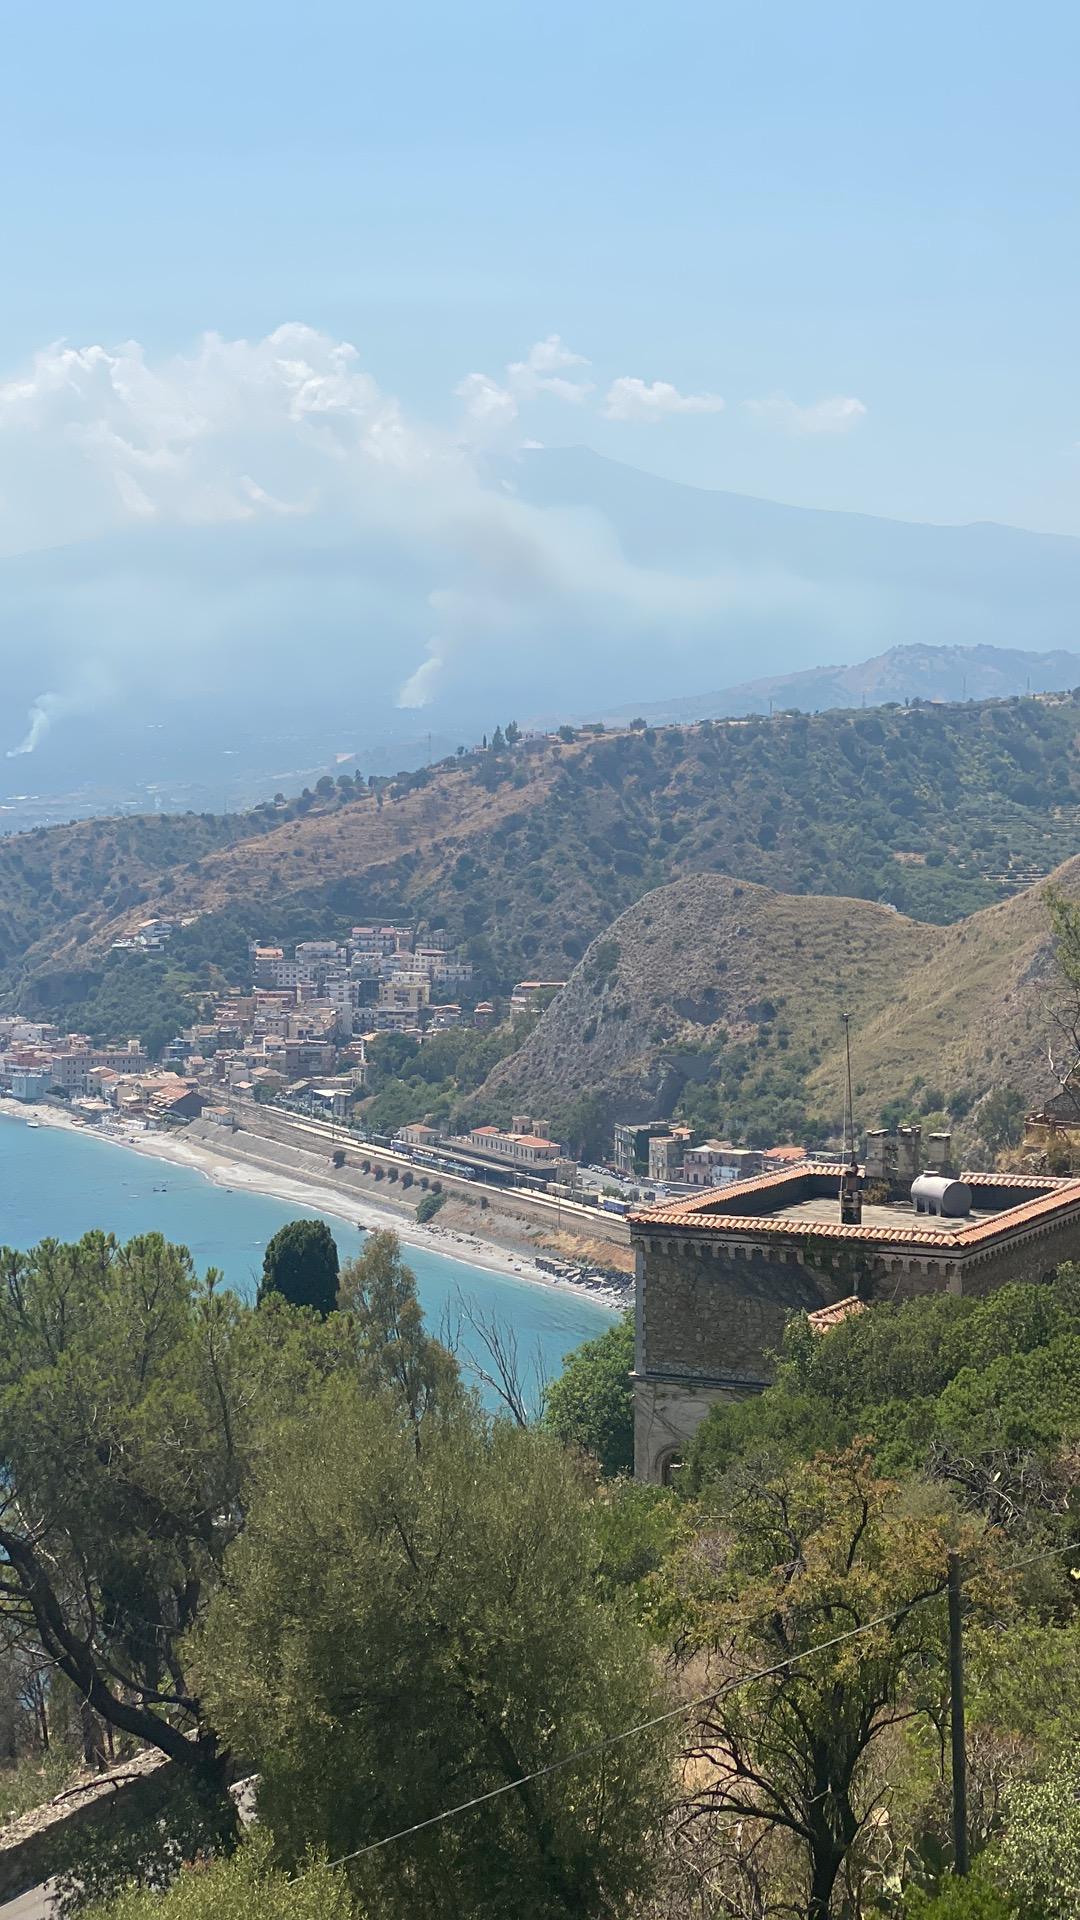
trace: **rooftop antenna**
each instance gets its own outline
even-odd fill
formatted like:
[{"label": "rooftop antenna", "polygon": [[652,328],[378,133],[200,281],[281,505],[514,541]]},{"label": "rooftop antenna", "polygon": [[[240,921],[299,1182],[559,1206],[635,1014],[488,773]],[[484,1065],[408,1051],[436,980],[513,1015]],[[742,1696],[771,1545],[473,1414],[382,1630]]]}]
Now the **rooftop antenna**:
[{"label": "rooftop antenna", "polygon": [[846,1012],[842,1016],[844,1025],[846,1066],[846,1090],[844,1120],[844,1164],[840,1184],[840,1218],[842,1224],[859,1225],[862,1218],[862,1192],[860,1172],[856,1154],[853,1108],[850,1039],[850,1014]]}]

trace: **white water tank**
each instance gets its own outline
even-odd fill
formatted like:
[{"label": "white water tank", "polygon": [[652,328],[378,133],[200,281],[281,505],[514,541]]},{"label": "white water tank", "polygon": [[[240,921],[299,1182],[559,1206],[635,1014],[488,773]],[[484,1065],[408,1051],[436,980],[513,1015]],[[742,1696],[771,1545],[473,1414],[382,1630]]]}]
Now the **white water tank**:
[{"label": "white water tank", "polygon": [[925,1173],[918,1176],[911,1186],[911,1198],[917,1213],[928,1213],[950,1218],[964,1217],[970,1213],[972,1202],[971,1190],[965,1182],[940,1174]]}]

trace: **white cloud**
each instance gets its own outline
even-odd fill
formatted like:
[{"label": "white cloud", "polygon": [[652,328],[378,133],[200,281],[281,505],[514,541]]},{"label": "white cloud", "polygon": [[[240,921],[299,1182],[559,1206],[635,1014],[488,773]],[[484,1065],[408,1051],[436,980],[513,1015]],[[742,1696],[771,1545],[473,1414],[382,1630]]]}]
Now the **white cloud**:
[{"label": "white cloud", "polygon": [[455,389],[456,396],[463,401],[470,422],[485,435],[512,426],[521,406],[546,393],[566,403],[580,405],[594,391],[593,382],[580,378],[566,378],[567,370],[589,367],[588,359],[568,348],[558,334],[551,334],[532,346],[525,358],[506,365],[504,384],[481,372],[473,372],[466,376]]},{"label": "white cloud", "polygon": [[606,395],[604,409],[607,418],[619,421],[655,421],[675,414],[708,414],[722,411],[726,402],[719,396],[711,393],[683,394],[671,383],[659,380],[648,383],[637,377],[622,376],[613,381]]},{"label": "white cloud", "polygon": [[150,363],[138,343],[73,348],[61,343],[38,352],[26,374],[0,384],[0,496],[4,509],[0,549],[8,552],[99,534],[133,519],[184,524],[229,523],[300,510],[288,505],[300,492],[311,512],[339,493],[349,472],[413,472],[430,457],[430,440],[407,425],[397,405],[360,366],[356,347],[292,323],[255,342],[205,334],[192,354]]},{"label": "white cloud", "polygon": [[[212,685],[216,694],[278,699],[290,716],[308,700],[311,663],[337,705],[384,714],[392,703],[465,707],[479,688],[522,687],[535,705],[538,664],[548,686],[564,675],[596,691],[639,662],[649,670],[659,633],[678,645],[714,644],[718,621],[728,612],[740,622],[807,604],[806,584],[724,568],[695,577],[630,562],[602,514],[529,505],[450,435],[408,416],[363,366],[356,346],[296,323],[253,341],[206,334],[187,355],[153,356],[133,341],[115,347],[50,345],[0,388],[0,556],[43,557],[5,573],[1,650],[9,719],[8,751],[29,752],[70,714],[138,709],[138,702]],[[586,362],[552,334],[497,381],[470,374],[459,391],[471,416],[511,422],[529,394],[582,389]],[[718,398],[617,381],[649,419],[662,412],[715,410]]]},{"label": "white cloud", "polygon": [[594,389],[592,381],[562,377],[569,368],[587,368],[591,364],[586,357],[568,349],[558,334],[552,334],[535,343],[524,360],[510,363],[507,368],[508,383],[515,392],[526,398],[543,391],[572,404],[580,404]]},{"label": "white cloud", "polygon": [[867,413],[865,404],[854,396],[833,396],[805,405],[800,405],[783,393],[777,392],[761,400],[749,400],[744,403],[748,411],[763,423],[795,436],[842,435],[857,426]]},{"label": "white cloud", "polygon": [[526,371],[538,377],[561,372],[572,367],[587,367],[590,363],[586,357],[567,348],[559,335],[554,333],[533,344],[524,363],[512,363],[510,372]]},{"label": "white cloud", "polygon": [[508,425],[516,419],[518,410],[517,401],[512,393],[484,374],[475,372],[464,377],[455,390],[456,396],[462,400],[471,419],[484,426],[497,426]]}]

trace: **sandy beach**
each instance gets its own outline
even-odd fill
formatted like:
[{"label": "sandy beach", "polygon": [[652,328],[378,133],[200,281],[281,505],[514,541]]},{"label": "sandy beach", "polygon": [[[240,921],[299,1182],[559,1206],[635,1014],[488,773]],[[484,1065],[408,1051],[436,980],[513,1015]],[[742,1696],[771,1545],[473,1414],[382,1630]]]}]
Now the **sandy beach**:
[{"label": "sandy beach", "polygon": [[378,1206],[363,1196],[343,1193],[298,1165],[294,1174],[234,1157],[222,1146],[179,1133],[160,1133],[125,1125],[107,1129],[89,1126],[61,1108],[45,1103],[27,1103],[0,1095],[0,1117],[57,1128],[104,1139],[156,1160],[192,1168],[225,1190],[256,1192],[357,1225],[369,1231],[392,1230],[404,1244],[424,1248],[472,1266],[549,1288],[584,1293],[599,1304],[623,1311],[627,1300],[615,1290],[549,1274],[524,1252],[516,1252],[475,1235],[416,1222],[405,1209]]}]

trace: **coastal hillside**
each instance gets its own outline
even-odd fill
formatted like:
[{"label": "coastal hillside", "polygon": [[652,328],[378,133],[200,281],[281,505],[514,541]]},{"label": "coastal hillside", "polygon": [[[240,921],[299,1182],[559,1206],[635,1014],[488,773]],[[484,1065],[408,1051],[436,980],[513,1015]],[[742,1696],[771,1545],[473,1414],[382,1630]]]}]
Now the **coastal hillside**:
[{"label": "coastal hillside", "polygon": [[[600,1099],[614,1119],[677,1115],[759,1143],[788,1134],[838,1132],[844,1104],[843,1012],[850,1012],[857,1116],[863,1125],[891,1118],[927,1118],[972,1138],[972,1117],[987,1092],[1005,1086],[1034,1102],[1052,1090],[1045,1059],[1049,950],[1047,914],[1042,884],[946,929],[919,923],[879,905],[853,900],[790,896],[718,876],[699,876],[653,892],[622,916],[592,946],[523,1046],[493,1071],[480,1096],[485,1107],[527,1106],[559,1115],[584,1096]],[[1080,860],[1073,860],[1053,877],[1066,892],[1080,895]]]},{"label": "coastal hillside", "polygon": [[479,1105],[561,1113],[586,1095],[603,1100],[616,1120],[679,1114],[722,1126],[727,1133],[752,1134],[760,1122],[772,1138],[805,1122],[807,1085],[816,1074],[822,1130],[828,1131],[841,1099],[841,1087],[820,1071],[833,1052],[842,1012],[850,1011],[857,1027],[873,1020],[897,984],[925,965],[935,950],[940,931],[876,904],[848,899],[789,895],[719,875],[699,875],[652,892],[614,922],[592,946],[521,1049],[497,1067],[481,1092]]},{"label": "coastal hillside", "polygon": [[20,967],[34,949],[71,948],[92,937],[99,927],[130,911],[155,892],[169,891],[180,868],[194,868],[206,855],[241,840],[251,839],[264,829],[264,817],[258,813],[223,815],[189,813],[181,815],[157,814],[87,819],[0,837],[0,974]]},{"label": "coastal hillside", "polygon": [[359,919],[400,914],[445,930],[468,949],[481,983],[496,991],[520,976],[565,978],[593,938],[649,891],[693,874],[720,873],[789,893],[859,897],[927,922],[950,923],[1023,888],[1072,855],[1080,842],[1080,700],[1064,695],[1010,701],[752,718],[685,727],[572,730],[458,757],[387,781],[344,781],[246,816],[88,822],[0,841],[0,1004],[60,1008],[81,1003],[102,973],[112,941],[149,915],[200,916],[207,947],[219,921],[237,933],[286,940],[338,932]]}]

